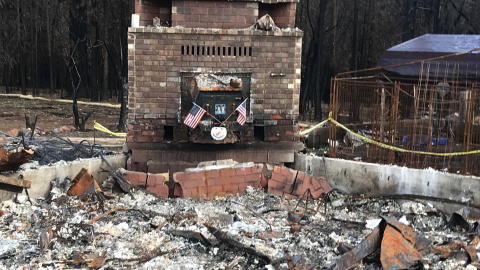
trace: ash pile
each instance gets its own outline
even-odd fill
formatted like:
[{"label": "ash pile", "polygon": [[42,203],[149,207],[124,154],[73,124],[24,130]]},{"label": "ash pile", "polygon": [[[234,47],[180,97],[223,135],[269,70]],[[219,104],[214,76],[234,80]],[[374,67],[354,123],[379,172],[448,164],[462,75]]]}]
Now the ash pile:
[{"label": "ash pile", "polygon": [[131,188],[128,193],[103,191],[93,180],[93,188],[88,192],[72,197],[72,180],[54,180],[50,198],[29,202],[20,195],[15,200],[2,202],[0,206],[0,269],[242,269],[473,269],[479,269],[480,230],[478,226],[479,212],[473,208],[465,208],[453,214],[444,213],[427,204],[414,201],[399,203],[390,199],[343,195],[332,189],[321,200],[289,199],[249,187],[243,195],[229,195],[211,200],[193,200],[189,198],[161,198],[143,189]]},{"label": "ash pile", "polygon": [[0,134],[14,139],[7,144],[0,147],[0,155],[9,155],[17,152],[18,157],[10,158],[9,164],[0,163],[0,171],[16,171],[23,163],[30,162],[31,164],[27,166],[34,167],[38,165],[42,166],[52,164],[58,162],[67,162],[82,159],[100,157],[104,155],[110,155],[115,153],[99,144],[93,144],[86,140],[76,143],[64,138],[55,136],[50,136],[47,138],[36,138],[32,135],[19,137],[0,131]]}]

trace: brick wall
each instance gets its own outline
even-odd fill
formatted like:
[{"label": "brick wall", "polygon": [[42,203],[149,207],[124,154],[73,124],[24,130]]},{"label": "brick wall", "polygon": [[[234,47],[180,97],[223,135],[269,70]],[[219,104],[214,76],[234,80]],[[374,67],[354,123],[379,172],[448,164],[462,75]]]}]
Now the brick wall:
[{"label": "brick wall", "polygon": [[212,199],[216,196],[223,197],[227,194],[244,194],[248,185],[260,189],[263,173],[263,165],[261,164],[246,163],[225,168],[201,168],[185,171],[187,172],[178,172],[173,175],[174,181],[180,185],[182,191],[181,196],[186,197],[190,197],[193,199]]},{"label": "brick wall", "polygon": [[[269,32],[249,30],[224,29],[218,30],[209,29],[173,28],[129,28],[129,93],[127,142],[159,142],[163,140],[166,125],[173,127],[174,141],[184,141],[189,139],[189,129],[182,123],[184,115],[180,115],[181,79],[181,72],[205,73],[209,72],[240,73],[250,73],[251,77],[249,117],[247,123],[239,132],[241,141],[253,141],[252,126],[265,126],[265,141],[291,141],[298,140],[297,124],[299,99],[302,32]],[[241,47],[251,48],[251,56],[193,55],[182,55],[182,46],[204,46]],[[272,77],[273,73],[281,76]]]},{"label": "brick wall", "polygon": [[222,29],[245,28],[254,24],[258,18],[258,3],[254,2],[210,1],[174,0],[172,3],[172,22],[173,26],[183,26],[193,28],[218,28]]},{"label": "brick wall", "polygon": [[[313,177],[301,172],[285,167],[275,166],[273,171],[269,172],[262,164],[256,164],[252,162],[244,163],[238,163],[232,160],[220,160],[200,163],[197,168],[190,168],[173,174],[172,190],[175,197],[190,197],[193,199],[212,199],[217,196],[222,198],[227,194],[244,194],[248,186],[256,188],[266,188],[269,193],[281,195],[287,198],[302,198],[306,196],[310,196],[315,199],[320,199],[323,195],[332,189],[324,177]],[[131,171],[127,171],[123,176],[131,182],[131,187],[140,187],[158,196],[165,198],[169,198],[169,188],[166,183],[164,175]]]},{"label": "brick wall", "polygon": [[162,26],[171,26],[171,2],[167,1],[145,0],[135,0],[135,13],[140,15],[140,26],[153,25],[153,18],[158,17],[162,23]]},{"label": "brick wall", "polygon": [[260,17],[268,13],[272,16],[275,22],[278,27],[289,27],[293,28],[295,23],[295,9],[297,0],[274,0],[250,1],[192,0],[172,0],[168,1],[160,0],[135,0],[135,13],[140,15],[140,26],[152,25],[153,17],[159,17],[163,26],[182,26],[194,28],[214,28],[225,29],[244,28],[252,26]]},{"label": "brick wall", "polygon": [[274,21],[277,27],[284,28],[295,28],[295,21],[296,3],[291,3],[269,4],[265,4],[261,3],[259,7],[259,18],[266,14],[270,15]]},{"label": "brick wall", "polygon": [[139,172],[131,171],[127,171],[123,176],[125,179],[129,180],[131,184],[130,187],[139,187],[145,189],[150,192],[158,196],[165,198],[169,198],[169,188],[166,184],[165,180],[166,180],[164,176],[155,174]]}]

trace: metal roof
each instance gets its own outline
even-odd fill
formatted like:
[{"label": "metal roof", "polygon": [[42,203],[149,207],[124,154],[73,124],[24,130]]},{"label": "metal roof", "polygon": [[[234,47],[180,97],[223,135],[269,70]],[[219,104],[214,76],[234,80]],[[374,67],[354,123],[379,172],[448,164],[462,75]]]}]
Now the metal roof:
[{"label": "metal roof", "polygon": [[[402,64],[414,61],[418,61],[451,54],[468,51],[480,48],[480,35],[460,35],[438,34],[426,34],[390,48],[381,56],[377,63],[378,67]],[[423,71],[428,69],[432,75],[443,77],[456,76],[480,78],[480,55],[477,51],[471,53],[448,57],[429,62],[425,62],[428,66],[424,64]],[[386,71],[402,76],[416,77],[420,76],[422,64],[417,62],[416,64],[404,65],[396,67],[385,68]]]}]

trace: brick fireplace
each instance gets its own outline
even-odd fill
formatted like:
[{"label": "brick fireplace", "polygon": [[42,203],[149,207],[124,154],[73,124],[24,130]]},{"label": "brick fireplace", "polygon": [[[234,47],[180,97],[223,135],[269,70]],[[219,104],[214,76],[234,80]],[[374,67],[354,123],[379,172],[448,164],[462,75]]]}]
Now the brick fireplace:
[{"label": "brick fireplace", "polygon": [[[170,171],[175,172],[203,161],[230,158],[240,162],[284,163],[293,161],[293,153],[304,147],[299,141],[297,124],[300,81],[302,32],[294,28],[296,0],[245,0],[233,1],[135,0],[135,12],[140,18],[140,26],[129,28],[128,36],[129,48],[129,88],[127,146],[133,153],[129,169],[153,173]],[[194,102],[207,111],[196,129],[189,128],[183,122]],[[268,31],[258,29],[254,26],[258,19],[268,13],[279,29]],[[228,135],[222,140],[214,140],[210,135],[210,130],[222,121]],[[246,99],[246,122],[243,126],[235,122],[239,114],[234,109]]]}]

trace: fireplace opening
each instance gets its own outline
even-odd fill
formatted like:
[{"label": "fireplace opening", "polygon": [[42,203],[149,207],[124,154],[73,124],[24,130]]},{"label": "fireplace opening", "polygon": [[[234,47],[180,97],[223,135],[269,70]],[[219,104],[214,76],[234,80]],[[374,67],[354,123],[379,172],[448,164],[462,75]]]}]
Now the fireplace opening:
[{"label": "fireplace opening", "polygon": [[264,141],[265,139],[265,130],[264,126],[254,126],[254,139],[257,141]]},{"label": "fireplace opening", "polygon": [[173,141],[174,127],[172,126],[165,125],[164,128],[164,141]]}]

